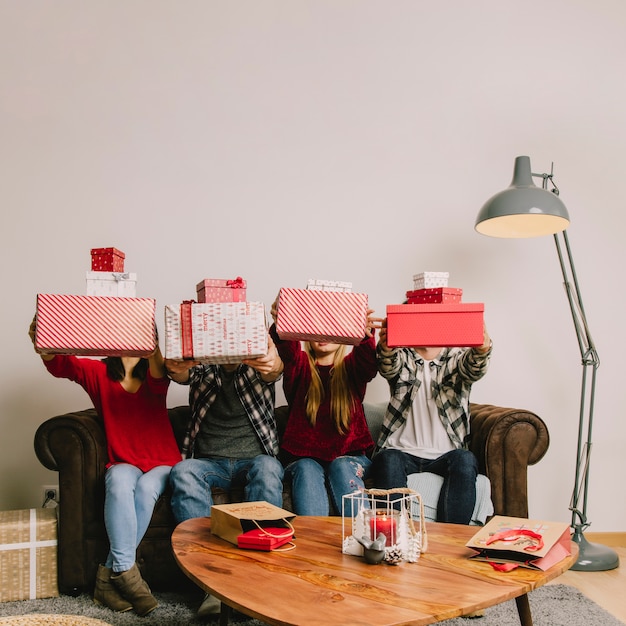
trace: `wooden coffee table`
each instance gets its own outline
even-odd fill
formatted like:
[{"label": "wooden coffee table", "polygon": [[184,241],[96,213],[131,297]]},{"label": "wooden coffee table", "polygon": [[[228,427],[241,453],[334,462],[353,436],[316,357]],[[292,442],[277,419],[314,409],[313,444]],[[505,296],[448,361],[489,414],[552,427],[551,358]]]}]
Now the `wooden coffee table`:
[{"label": "wooden coffee table", "polygon": [[357,624],[361,626],[425,625],[460,616],[512,599],[516,600],[522,626],[533,626],[527,593],[555,578],[568,569],[576,561],[577,545],[572,542],[572,555],[545,572],[521,568],[505,573],[495,571],[489,564],[467,559],[473,552],[464,546],[476,531],[476,527],[427,522],[428,550],[416,563],[368,565],[363,558],[341,553],[342,521],[340,517],[303,517],[294,519],[296,548],[290,551],[270,552],[243,550],[211,534],[211,518],[190,519],[177,526],[172,536],[173,552],[180,567],[196,584],[223,602],[221,624],[228,622],[227,605],[249,616],[274,625],[325,626]]}]

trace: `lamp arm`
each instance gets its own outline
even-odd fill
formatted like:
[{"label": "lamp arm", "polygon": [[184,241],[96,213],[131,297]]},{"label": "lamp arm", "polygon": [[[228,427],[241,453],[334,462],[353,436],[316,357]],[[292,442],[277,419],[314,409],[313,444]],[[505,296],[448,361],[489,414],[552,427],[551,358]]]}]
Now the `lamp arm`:
[{"label": "lamp arm", "polygon": [[[567,296],[579,346],[583,368],[582,375],[575,482],[570,505],[572,513],[572,527],[581,533],[588,525],[586,514],[590,457],[592,445],[593,412],[595,401],[596,373],[600,363],[599,357],[589,330],[568,238],[566,231],[562,231],[563,248],[559,240],[559,234],[555,234],[554,238]],[[590,370],[591,377],[587,378]],[[582,495],[582,507],[580,504]]]}]

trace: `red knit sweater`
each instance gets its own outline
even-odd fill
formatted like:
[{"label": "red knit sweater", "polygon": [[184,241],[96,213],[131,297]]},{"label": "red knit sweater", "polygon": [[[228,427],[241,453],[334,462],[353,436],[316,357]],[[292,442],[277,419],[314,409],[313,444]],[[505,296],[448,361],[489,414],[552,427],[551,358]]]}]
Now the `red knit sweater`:
[{"label": "red knit sweater", "polygon": [[344,360],[349,384],[357,401],[351,416],[348,432],[343,435],[339,434],[330,415],[330,374],[331,366],[317,366],[324,389],[324,397],[318,411],[315,427],[311,425],[306,414],[306,396],[311,379],[309,360],[299,341],[280,341],[273,325],[270,331],[284,364],[283,388],[289,407],[289,416],[282,442],[282,449],[296,457],[309,457],[329,462],[340,456],[350,454],[362,454],[372,449],[374,443],[371,436],[365,417],[362,403],[368,382],[374,378],[377,372],[374,337],[368,338],[351,350]]},{"label": "red knit sweater", "polygon": [[118,381],[113,381],[107,376],[105,364],[99,360],[57,354],[54,359],[43,362],[51,374],[60,378],[67,378],[81,385],[89,395],[99,416],[103,421],[106,436],[109,461],[107,467],[113,464],[122,463],[132,464],[145,472],[159,465],[173,466],[182,459],[167,412],[166,397],[169,382],[167,378],[155,379],[149,373],[136,393],[127,392]]}]

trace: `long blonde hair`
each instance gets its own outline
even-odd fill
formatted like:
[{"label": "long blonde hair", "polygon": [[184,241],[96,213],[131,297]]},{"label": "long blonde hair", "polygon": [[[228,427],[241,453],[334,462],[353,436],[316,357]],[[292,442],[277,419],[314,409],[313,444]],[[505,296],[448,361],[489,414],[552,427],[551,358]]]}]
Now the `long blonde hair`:
[{"label": "long blonde hair", "polygon": [[[330,410],[337,432],[342,435],[348,431],[351,413],[355,400],[349,384],[344,361],[346,350],[346,346],[342,344],[335,353],[331,371],[330,392]],[[306,397],[306,413],[311,425],[315,426],[318,410],[324,396],[324,390],[317,366],[315,354],[310,343],[305,341],[305,350],[309,360],[311,375],[311,380]]]}]

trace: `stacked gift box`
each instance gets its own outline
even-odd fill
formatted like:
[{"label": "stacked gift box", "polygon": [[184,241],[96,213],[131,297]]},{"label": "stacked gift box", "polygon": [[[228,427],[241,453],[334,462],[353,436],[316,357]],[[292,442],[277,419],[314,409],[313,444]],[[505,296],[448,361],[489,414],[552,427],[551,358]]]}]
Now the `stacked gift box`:
[{"label": "stacked gift box", "polygon": [[135,356],[146,357],[153,353],[156,348],[155,300],[150,298],[138,298],[134,296],[135,291],[136,275],[132,274],[124,275],[124,253],[114,248],[99,248],[91,250],[91,271],[87,273],[87,295],[37,294],[35,349],[41,354],[70,354],[82,356]]},{"label": "stacked gift box", "polygon": [[277,311],[276,329],[280,338],[286,340],[294,340],[315,341],[357,345],[364,339],[367,322],[368,294],[351,292],[352,284],[321,280],[313,283],[310,279],[306,289],[288,288],[280,288]]},{"label": "stacked gift box", "polygon": [[197,302],[202,303],[229,302],[246,302],[246,296],[247,282],[239,276],[234,279],[214,279],[208,278],[204,279],[196,285]]},{"label": "stacked gift box", "polygon": [[448,287],[449,272],[423,272],[413,276],[413,289],[407,292],[406,305],[387,305],[387,344],[391,347],[448,347],[457,346],[468,347],[482,345],[484,329],[484,303],[462,303],[462,289]]},{"label": "stacked gift box", "polygon": [[189,300],[177,305],[166,305],[165,310],[165,345],[167,358],[193,360],[211,364],[234,364],[246,359],[256,358],[266,354],[268,347],[268,331],[264,304],[260,302],[247,302],[246,297],[247,282],[240,277],[233,279],[205,278],[195,286],[198,302]]},{"label": "stacked gift box", "polygon": [[124,268],[125,260],[125,254],[118,249],[110,247],[111,248],[95,248],[91,250],[91,270],[86,272],[86,294],[92,296],[115,296],[136,297],[137,273],[126,272]]},{"label": "stacked gift box", "polygon": [[9,511],[0,511],[0,570],[2,574],[2,585],[0,585],[0,602],[8,602],[59,596],[57,578],[57,513],[55,508],[41,508]]}]

